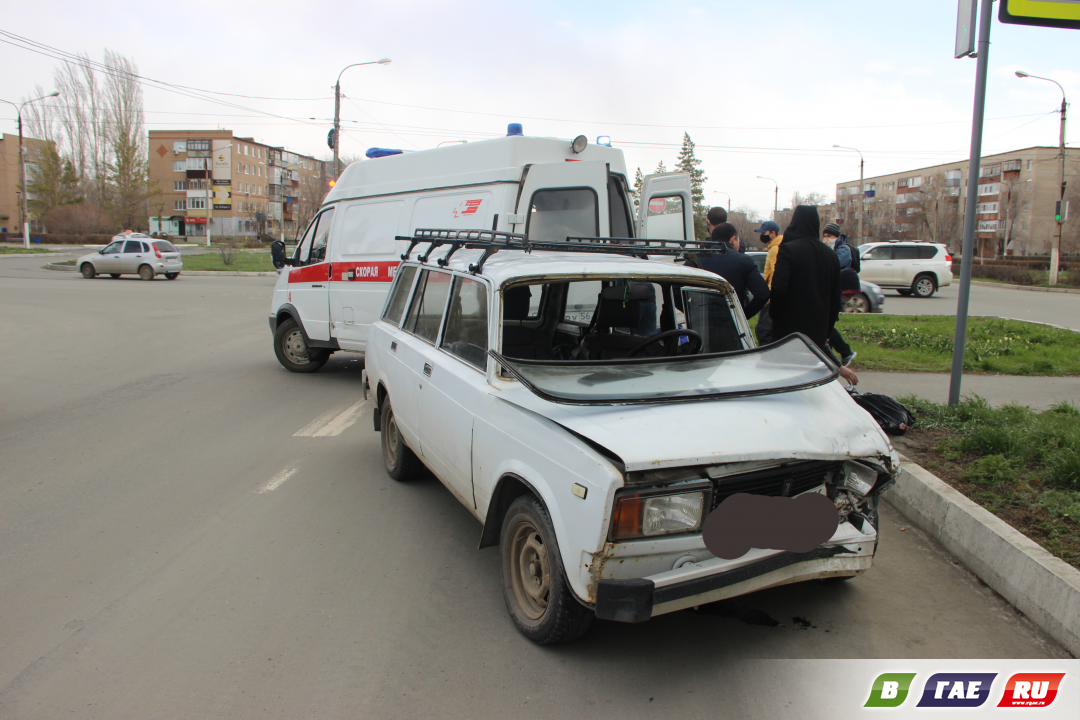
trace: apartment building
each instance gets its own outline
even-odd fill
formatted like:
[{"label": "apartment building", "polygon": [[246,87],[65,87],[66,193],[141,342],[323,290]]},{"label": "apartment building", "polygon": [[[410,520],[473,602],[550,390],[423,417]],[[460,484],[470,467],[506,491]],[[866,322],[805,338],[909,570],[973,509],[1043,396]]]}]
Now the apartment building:
[{"label": "apartment building", "polygon": [[[964,222],[969,162],[965,160],[864,179],[860,194],[859,180],[837,184],[837,218],[852,239],[857,234],[858,220],[864,209],[862,242],[902,239],[945,243],[955,251],[961,247]],[[1061,156],[1059,147],[1030,147],[982,157],[978,185],[977,223],[975,236],[978,254],[990,257],[1005,254],[1046,254],[1058,230],[1055,218],[1055,203],[1059,198],[1061,174]],[[1080,159],[1070,155],[1066,168],[1067,179],[1080,173]]]},{"label": "apartment building", "polygon": [[328,163],[245,137],[234,136],[232,130],[151,130],[149,134],[149,177],[163,192],[150,205],[150,230],[176,236],[205,237],[208,223],[214,236],[254,235],[259,232],[293,234],[311,219],[329,188],[330,170]]},{"label": "apartment building", "polygon": [[[22,235],[21,217],[19,207],[20,198],[19,147],[19,136],[5,133],[0,136],[0,232]],[[32,182],[33,165],[48,142],[31,138],[23,137],[23,145],[26,150],[27,174],[27,184]]]}]

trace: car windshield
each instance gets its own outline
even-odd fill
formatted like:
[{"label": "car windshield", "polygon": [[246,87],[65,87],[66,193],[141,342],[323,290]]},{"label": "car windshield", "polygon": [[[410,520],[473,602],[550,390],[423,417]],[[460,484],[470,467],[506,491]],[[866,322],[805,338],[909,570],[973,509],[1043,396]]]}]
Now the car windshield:
[{"label": "car windshield", "polygon": [[783,393],[819,386],[835,379],[839,369],[810,341],[802,335],[791,335],[765,347],[719,354],[606,361],[565,362],[510,359],[495,352],[491,353],[500,364],[533,392],[544,399],[566,404],[632,404],[717,399]]}]

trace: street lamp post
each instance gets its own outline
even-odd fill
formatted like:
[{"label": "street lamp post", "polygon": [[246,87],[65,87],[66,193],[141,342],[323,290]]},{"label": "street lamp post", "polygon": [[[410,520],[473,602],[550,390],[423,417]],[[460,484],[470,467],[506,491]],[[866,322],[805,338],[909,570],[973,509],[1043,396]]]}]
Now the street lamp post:
[{"label": "street lamp post", "polygon": [[858,241],[860,245],[863,240],[863,218],[865,215],[865,196],[864,173],[864,159],[861,151],[850,147],[841,146],[834,144],[832,148],[852,150],[856,152],[860,155],[860,182],[859,186],[860,204],[860,211],[858,221]]},{"label": "street lamp post", "polygon": [[60,96],[59,90],[48,95],[26,101],[18,105],[10,101],[0,100],[15,107],[17,111],[19,140],[19,165],[21,190],[19,203],[20,219],[23,230],[23,238],[24,248],[29,248],[29,230],[28,213],[26,203],[27,192],[26,187],[25,162],[23,143],[23,126],[21,116],[22,108],[27,104],[52,97]]},{"label": "street lamp post", "polygon": [[730,215],[731,209],[731,198],[729,194],[725,192],[721,191],[713,191],[714,194],[721,194],[727,196],[727,210]]},{"label": "street lamp post", "polygon": [[1020,78],[1027,78],[1040,79],[1055,83],[1062,92],[1062,100],[1060,114],[1059,144],[1061,155],[1061,177],[1059,201],[1060,210],[1057,220],[1058,225],[1056,238],[1051,242],[1051,256],[1048,282],[1051,286],[1057,284],[1060,264],[1060,248],[1064,215],[1064,200],[1066,185],[1065,175],[1066,167],[1066,149],[1065,145],[1066,129],[1066,119],[1067,103],[1064,88],[1056,81],[1052,79],[1033,75],[1022,71],[1016,71],[1015,75]]},{"label": "street lamp post", "polygon": [[775,222],[778,209],[778,185],[776,180],[762,176],[757,176],[757,179],[765,179],[774,182],[774,210],[773,221]]},{"label": "street lamp post", "polygon": [[342,69],[335,84],[335,103],[333,137],[333,161],[334,173],[333,178],[336,180],[339,176],[338,162],[339,158],[340,136],[340,79],[344,71],[352,67],[364,65],[377,64],[385,65],[391,63],[391,58],[382,58],[382,60],[351,64]]}]

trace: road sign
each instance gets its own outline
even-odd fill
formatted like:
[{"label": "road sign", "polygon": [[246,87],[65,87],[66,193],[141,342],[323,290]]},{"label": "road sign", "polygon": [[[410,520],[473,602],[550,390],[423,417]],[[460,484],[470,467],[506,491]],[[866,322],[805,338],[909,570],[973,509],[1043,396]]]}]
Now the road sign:
[{"label": "road sign", "polygon": [[958,59],[972,54],[975,50],[975,45],[977,10],[977,0],[958,0],[958,10],[954,57]]},{"label": "road sign", "polygon": [[999,19],[1001,23],[1080,29],[1080,0],[1000,0]]}]

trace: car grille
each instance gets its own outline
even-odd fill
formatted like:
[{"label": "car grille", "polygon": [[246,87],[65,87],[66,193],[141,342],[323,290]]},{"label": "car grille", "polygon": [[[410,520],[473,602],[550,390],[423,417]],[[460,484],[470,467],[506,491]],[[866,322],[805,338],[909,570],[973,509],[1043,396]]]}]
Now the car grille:
[{"label": "car grille", "polygon": [[815,488],[825,482],[828,475],[841,469],[842,463],[838,461],[799,461],[765,469],[721,477],[712,481],[713,489],[712,509],[714,509],[726,498],[737,493],[746,493],[767,496],[794,496]]}]

